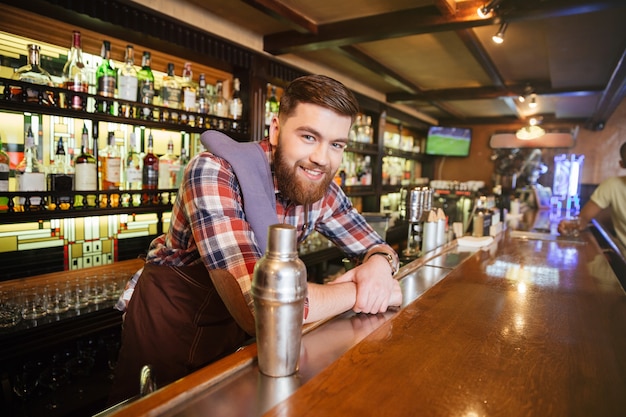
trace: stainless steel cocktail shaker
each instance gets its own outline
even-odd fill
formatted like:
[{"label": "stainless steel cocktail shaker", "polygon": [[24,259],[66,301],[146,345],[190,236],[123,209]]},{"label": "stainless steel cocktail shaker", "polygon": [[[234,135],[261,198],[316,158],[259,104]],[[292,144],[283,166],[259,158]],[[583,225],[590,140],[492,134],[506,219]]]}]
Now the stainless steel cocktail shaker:
[{"label": "stainless steel cocktail shaker", "polygon": [[258,364],[260,372],[268,376],[281,377],[294,374],[298,369],[300,354],[304,308],[304,304],[307,293],[306,268],[303,262],[299,259],[296,244],[297,237],[295,228],[290,225],[276,224],[269,227],[268,240],[266,253],[255,265],[252,283],[252,295],[254,300],[256,335],[258,355]]}]

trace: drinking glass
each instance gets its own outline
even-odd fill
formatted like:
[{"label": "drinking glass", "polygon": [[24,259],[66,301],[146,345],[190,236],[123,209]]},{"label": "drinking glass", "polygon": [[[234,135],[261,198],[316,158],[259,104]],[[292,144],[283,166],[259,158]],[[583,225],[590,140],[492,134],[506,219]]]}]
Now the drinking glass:
[{"label": "drinking glass", "polygon": [[563,236],[571,237],[575,237],[579,236],[580,230],[579,228],[580,222],[578,217],[569,217],[571,218],[564,219],[561,223],[559,228]]},{"label": "drinking glass", "polygon": [[53,410],[58,408],[59,404],[57,396],[58,389],[68,383],[70,378],[70,374],[64,360],[63,355],[55,354],[50,365],[44,369],[39,378],[39,382],[43,387],[48,388],[50,397],[49,396],[49,401],[46,405],[46,408]]},{"label": "drinking glass", "polygon": [[22,317],[27,320],[37,319],[43,317],[47,314],[46,307],[46,299],[37,287],[25,287],[21,293],[21,299]]},{"label": "drinking glass", "polygon": [[14,328],[21,319],[19,304],[15,292],[11,289],[4,289],[0,288],[0,329]]},{"label": "drinking glass", "polygon": [[88,306],[89,302],[89,292],[88,283],[82,283],[80,279],[75,280],[66,282],[66,290],[68,294],[68,304],[70,308],[79,309],[83,308]]},{"label": "drinking glass", "polygon": [[107,292],[105,283],[107,279],[105,274],[96,274],[88,278],[90,294],[90,303],[95,304],[99,304],[107,300]]},{"label": "drinking glass", "polygon": [[13,391],[21,400],[26,401],[32,397],[38,389],[39,383],[39,379],[44,363],[32,361],[28,361],[23,363],[19,370],[15,375],[13,381]]},{"label": "drinking glass", "polygon": [[70,307],[68,301],[70,294],[68,289],[64,287],[60,287],[58,283],[53,286],[48,285],[45,289],[46,307],[46,312],[49,314],[60,314],[68,311]]}]

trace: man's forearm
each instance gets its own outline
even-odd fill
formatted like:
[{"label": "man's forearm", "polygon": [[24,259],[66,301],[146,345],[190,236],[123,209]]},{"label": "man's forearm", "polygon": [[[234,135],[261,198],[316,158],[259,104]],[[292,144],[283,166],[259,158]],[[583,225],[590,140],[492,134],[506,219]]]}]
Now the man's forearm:
[{"label": "man's forearm", "polygon": [[349,310],[354,306],[356,299],[356,284],[352,282],[342,282],[338,283],[324,285],[312,283],[308,283],[308,292],[309,312],[304,322],[307,323],[313,322],[337,315]]}]

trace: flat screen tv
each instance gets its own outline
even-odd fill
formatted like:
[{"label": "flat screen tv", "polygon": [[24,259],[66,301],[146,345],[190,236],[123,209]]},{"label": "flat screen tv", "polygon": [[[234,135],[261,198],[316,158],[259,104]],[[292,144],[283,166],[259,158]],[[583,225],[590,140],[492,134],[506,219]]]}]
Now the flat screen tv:
[{"label": "flat screen tv", "polygon": [[426,146],[425,153],[429,155],[440,156],[446,156],[465,157],[469,155],[472,132],[470,128],[449,127],[437,126],[431,126],[428,131],[426,142]]}]

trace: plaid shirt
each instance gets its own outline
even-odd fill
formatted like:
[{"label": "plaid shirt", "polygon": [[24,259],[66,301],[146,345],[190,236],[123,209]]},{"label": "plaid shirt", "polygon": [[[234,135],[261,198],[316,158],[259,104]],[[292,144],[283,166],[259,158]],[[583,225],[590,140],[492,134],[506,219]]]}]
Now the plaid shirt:
[{"label": "plaid shirt", "polygon": [[[150,245],[147,261],[155,264],[175,266],[192,265],[203,261],[208,269],[226,269],[237,279],[248,305],[252,308],[251,277],[255,263],[262,256],[253,232],[245,217],[240,187],[236,177],[228,162],[208,152],[204,152],[193,158],[186,167],[183,182],[173,208],[168,233],[156,238]],[[323,198],[306,208],[283,199],[274,178],[277,217],[278,221],[295,226],[298,231],[298,243],[302,243],[312,231],[316,230],[344,251],[347,256],[353,258],[362,257],[370,246],[383,243],[382,239],[354,208],[339,186],[333,182]],[[273,160],[269,140],[260,141],[273,171]]]}]

